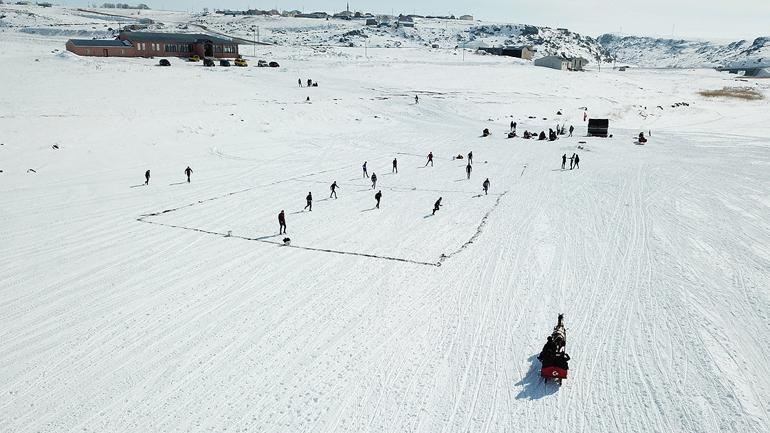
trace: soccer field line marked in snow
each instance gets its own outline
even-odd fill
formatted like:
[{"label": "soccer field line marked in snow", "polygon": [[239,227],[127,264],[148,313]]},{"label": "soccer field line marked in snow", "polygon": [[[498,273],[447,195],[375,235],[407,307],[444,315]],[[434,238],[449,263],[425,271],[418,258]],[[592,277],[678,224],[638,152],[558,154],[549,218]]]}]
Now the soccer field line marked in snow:
[{"label": "soccer field line marked in snow", "polygon": [[441,261],[437,262],[426,262],[404,258],[380,255],[351,251],[347,251],[303,246],[299,245],[284,245],[283,243],[269,240],[271,238],[279,236],[278,234],[258,237],[252,237],[233,235],[231,231],[224,233],[197,228],[157,222],[146,220],[150,217],[155,215],[146,215],[136,219],[137,221],[150,224],[180,229],[228,238],[232,238],[263,243],[290,248],[300,249],[309,251],[322,252],[344,255],[348,255],[364,257],[415,264],[419,265],[441,267]]},{"label": "soccer field line marked in snow", "polygon": [[[204,203],[265,187],[298,180],[338,169],[330,169],[260,185],[222,194],[177,207],[140,215],[136,220],[143,223],[193,231],[224,237],[230,237],[311,251],[366,257],[429,266],[440,267],[443,262],[465,249],[479,237],[491,212],[497,208],[502,198],[508,191],[498,194],[494,205],[487,211],[473,235],[455,251],[449,254],[441,254],[437,262],[429,262],[397,257],[350,251],[346,251],[294,245],[285,245],[279,242],[267,240],[278,235],[274,235],[255,238],[233,235],[230,231],[223,233],[192,227],[188,227],[147,220],[149,218],[170,213]],[[415,192],[416,188],[411,187],[406,190]],[[455,191],[459,193],[467,193],[467,191]],[[444,193],[450,191],[436,190]]]},{"label": "soccer field line marked in snow", "polygon": [[463,244],[456,250],[449,254],[442,254],[439,260],[439,264],[461,252],[473,243],[481,235],[490,215],[499,205],[502,198],[510,191],[505,191],[497,197],[495,204],[489,209],[483,217],[480,223],[475,232],[470,239]]},{"label": "soccer field line marked in snow", "polygon": [[[448,254],[441,254],[437,262],[431,262],[415,260],[405,258],[372,254],[352,251],[346,251],[323,248],[311,247],[296,245],[290,245],[285,247],[301,249],[309,251],[322,252],[372,258],[391,261],[395,261],[420,265],[440,267],[447,260],[458,254],[475,242],[477,238],[481,235],[490,215],[499,205],[502,198],[510,191],[505,191],[497,196],[495,203],[485,214],[473,235],[456,250]],[[268,240],[279,235],[274,235],[259,237],[251,237],[232,235],[231,231],[224,233],[207,230],[199,228],[182,226],[154,221],[149,221],[148,218],[173,212],[193,205],[198,203],[196,203],[173,209],[168,209],[158,212],[142,215],[136,220],[144,223],[186,230],[223,237],[229,237],[281,246],[285,246],[282,243]]]}]

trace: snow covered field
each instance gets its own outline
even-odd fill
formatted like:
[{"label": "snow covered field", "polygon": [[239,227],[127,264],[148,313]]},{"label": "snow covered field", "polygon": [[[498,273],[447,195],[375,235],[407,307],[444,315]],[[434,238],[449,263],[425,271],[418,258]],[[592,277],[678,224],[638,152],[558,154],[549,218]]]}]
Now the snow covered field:
[{"label": "snow covered field", "polygon": [[[257,57],[281,62],[281,68],[207,68],[173,59],[171,68],[154,67],[158,60],[81,58],[61,52],[65,38],[7,31],[0,33],[0,203],[0,431],[7,432],[237,432],[766,432],[770,430],[770,380],[765,372],[770,359],[770,126],[767,100],[752,102],[702,98],[697,91],[739,85],[752,86],[770,97],[770,81],[735,82],[731,76],[711,71],[556,72],[507,59],[419,49],[352,49],[257,48]],[[560,387],[539,381],[536,356],[561,311],[566,315],[571,377]],[[521,130],[539,131],[563,122],[576,126],[576,137],[547,142],[503,138],[512,119]],[[583,105],[592,117],[610,117],[613,139],[584,138]],[[379,177],[382,207],[374,210],[374,191],[360,173],[363,160]],[[293,247],[280,246],[276,216],[284,208]],[[475,153],[471,181],[453,155]],[[560,170],[561,154],[580,154],[579,170]],[[633,137],[642,130],[653,132],[647,146],[634,146]],[[308,190],[316,197],[312,212],[301,212]],[[319,88],[298,88],[297,78],[317,80]],[[338,199],[326,199],[335,179],[341,187]],[[486,177],[493,183],[488,197],[479,194]],[[444,207],[431,217],[432,204],[441,195]],[[436,154],[435,167],[424,167],[427,152]],[[189,165],[194,171],[189,185],[182,171]],[[399,174],[391,174],[391,159],[399,160]],[[149,186],[142,186],[146,169],[153,171]]]}]

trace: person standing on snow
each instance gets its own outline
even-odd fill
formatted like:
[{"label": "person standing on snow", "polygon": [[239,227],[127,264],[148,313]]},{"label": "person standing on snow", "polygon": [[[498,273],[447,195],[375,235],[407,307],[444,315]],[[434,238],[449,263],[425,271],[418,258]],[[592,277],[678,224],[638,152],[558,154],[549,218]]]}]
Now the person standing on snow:
[{"label": "person standing on snow", "polygon": [[372,189],[375,189],[376,187],[377,178],[376,173],[373,173],[371,177],[372,185]]},{"label": "person standing on snow", "polygon": [[145,177],[146,181],[145,181],[144,185],[148,185],[150,178],[150,170],[148,169],[145,173]]},{"label": "person standing on snow", "polygon": [[380,190],[375,194],[374,198],[376,199],[376,206],[375,206],[378,210],[380,207],[380,202],[382,195],[381,190]]},{"label": "person standing on snow", "polygon": [[470,151],[467,156],[468,158],[468,164],[472,164],[473,162],[473,153],[474,152]]},{"label": "person standing on snow", "polygon": [[576,155],[574,152],[573,155],[569,158],[570,160],[570,170],[572,170],[574,166],[574,160]]},{"label": "person standing on snow", "polygon": [[579,169],[579,163],[580,159],[578,155],[576,153],[574,156],[574,167],[577,169]]},{"label": "person standing on snow", "polygon": [[470,165],[470,161],[466,166],[467,179],[470,179],[472,168],[471,163]]},{"label": "person standing on snow", "polygon": [[433,155],[430,151],[427,157],[428,159],[425,165],[426,167],[429,163],[432,167],[433,165]]},{"label": "person standing on snow", "polygon": [[563,154],[562,159],[561,169],[564,170],[565,168],[566,162],[566,158],[567,160],[566,154]]},{"label": "person standing on snow", "polygon": [[415,104],[418,104],[419,102],[419,100],[418,95],[415,95]]},{"label": "person standing on snow", "polygon": [[306,205],[304,209],[308,209],[309,207],[309,211],[312,211],[312,200],[313,200],[311,191],[310,191],[306,197]]},{"label": "person standing on snow", "polygon": [[572,137],[574,129],[574,127],[572,124],[569,129],[569,137]]},{"label": "person standing on snow", "polygon": [[302,82],[301,78],[298,78],[298,81],[299,87],[302,87]]},{"label": "person standing on snow", "polygon": [[439,197],[439,198],[434,204],[432,215],[435,215],[435,212],[438,211],[441,206],[442,197]]},{"label": "person standing on snow", "polygon": [[488,194],[488,190],[490,185],[490,182],[488,178],[483,182],[483,190],[486,196]]},{"label": "person standing on snow", "polygon": [[187,177],[187,182],[190,183],[190,178],[193,171],[189,166],[185,169],[185,173]]},{"label": "person standing on snow", "polygon": [[363,177],[365,178],[369,178],[369,176],[367,170],[367,164],[366,160],[363,164],[362,168],[363,172]]},{"label": "person standing on snow", "polygon": [[335,180],[331,185],[330,188],[331,190],[330,199],[333,195],[336,200],[337,198],[337,196],[336,189],[340,187],[337,184]]},{"label": "person standing on snow", "polygon": [[284,210],[281,210],[279,214],[278,213],[279,229],[279,234],[286,234],[286,224]]},{"label": "person standing on snow", "polygon": [[397,160],[395,157],[392,163],[392,172],[398,173]]}]

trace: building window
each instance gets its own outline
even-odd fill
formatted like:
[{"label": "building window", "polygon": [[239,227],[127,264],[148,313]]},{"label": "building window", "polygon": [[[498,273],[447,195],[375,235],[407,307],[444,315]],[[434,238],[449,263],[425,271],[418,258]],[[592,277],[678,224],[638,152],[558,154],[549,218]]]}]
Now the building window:
[{"label": "building window", "polygon": [[237,46],[233,45],[226,45],[223,47],[225,53],[236,53],[237,51]]},{"label": "building window", "polygon": [[86,49],[86,55],[90,55],[91,54],[91,50],[90,49]]},{"label": "building window", "polygon": [[222,53],[223,51],[223,46],[221,45],[215,45],[215,52],[218,53]]}]

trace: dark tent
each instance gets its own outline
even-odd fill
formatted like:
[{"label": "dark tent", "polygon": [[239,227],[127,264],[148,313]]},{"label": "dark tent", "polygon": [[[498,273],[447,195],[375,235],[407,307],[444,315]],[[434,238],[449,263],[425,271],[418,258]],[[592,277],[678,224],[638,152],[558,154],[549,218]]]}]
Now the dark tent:
[{"label": "dark tent", "polygon": [[592,119],[594,118],[588,120],[588,136],[608,137],[609,119]]}]

